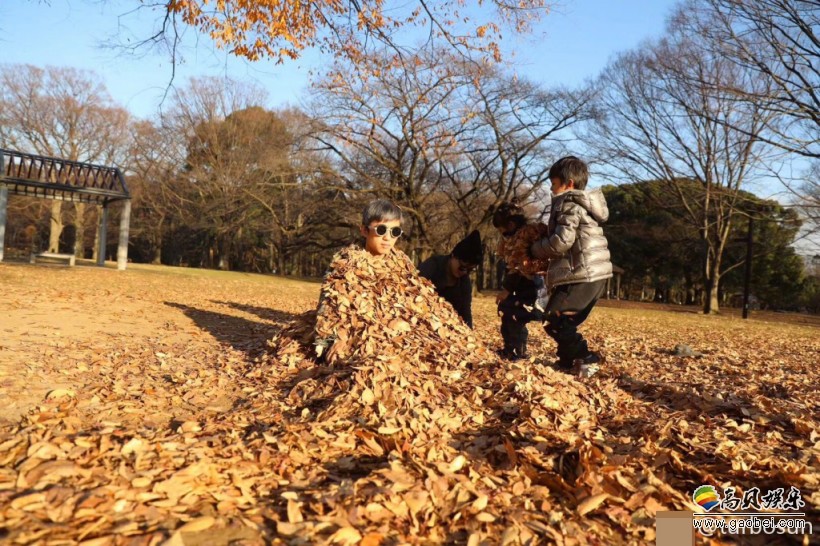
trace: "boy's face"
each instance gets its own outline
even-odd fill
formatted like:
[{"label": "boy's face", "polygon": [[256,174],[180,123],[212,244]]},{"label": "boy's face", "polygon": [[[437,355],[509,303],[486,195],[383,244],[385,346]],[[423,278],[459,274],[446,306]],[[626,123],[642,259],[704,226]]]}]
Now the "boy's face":
[{"label": "boy's face", "polygon": [[558,195],[563,193],[574,188],[574,181],[572,180],[565,184],[561,178],[554,177],[550,179],[551,183],[551,190],[554,195]]},{"label": "boy's face", "polygon": [[[375,220],[366,227],[361,225],[361,233],[366,238],[365,249],[375,256],[381,256],[390,252],[393,248],[397,240],[401,233],[400,220]],[[382,236],[377,232],[383,232]]]},{"label": "boy's face", "polygon": [[448,264],[452,276],[457,279],[469,274],[477,268],[477,264],[466,262],[456,257],[451,255]]}]

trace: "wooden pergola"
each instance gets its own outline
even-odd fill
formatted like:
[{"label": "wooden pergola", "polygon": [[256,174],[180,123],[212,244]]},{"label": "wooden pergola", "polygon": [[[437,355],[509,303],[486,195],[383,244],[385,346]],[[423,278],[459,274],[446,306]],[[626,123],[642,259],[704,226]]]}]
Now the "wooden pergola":
[{"label": "wooden pergola", "polygon": [[130,221],[131,197],[122,174],[118,168],[97,165],[0,149],[0,261],[3,261],[8,195],[13,194],[57,200],[92,203],[102,207],[99,224],[99,248],[97,254],[97,265],[104,266],[107,233],[106,229],[109,206],[113,203],[122,202],[123,206],[120,218],[117,266],[120,271],[126,269]]}]

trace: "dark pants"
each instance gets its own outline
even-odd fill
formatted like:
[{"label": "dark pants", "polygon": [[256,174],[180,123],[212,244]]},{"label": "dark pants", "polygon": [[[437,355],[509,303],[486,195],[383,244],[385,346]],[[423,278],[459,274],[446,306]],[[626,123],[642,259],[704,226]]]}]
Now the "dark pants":
[{"label": "dark pants", "polygon": [[[570,367],[574,359],[587,357],[590,353],[586,340],[576,329],[586,320],[594,306],[605,290],[607,280],[601,280],[590,283],[581,283],[557,286],[552,292],[544,314],[546,333],[558,343],[557,355],[561,366]],[[564,314],[568,312],[573,314]]]},{"label": "dark pants", "polygon": [[528,337],[527,324],[532,321],[544,321],[544,315],[534,307],[536,298],[527,299],[518,297],[514,295],[510,295],[499,303],[498,311],[501,316],[501,333],[504,344],[503,351],[509,355],[521,356],[525,355]]}]

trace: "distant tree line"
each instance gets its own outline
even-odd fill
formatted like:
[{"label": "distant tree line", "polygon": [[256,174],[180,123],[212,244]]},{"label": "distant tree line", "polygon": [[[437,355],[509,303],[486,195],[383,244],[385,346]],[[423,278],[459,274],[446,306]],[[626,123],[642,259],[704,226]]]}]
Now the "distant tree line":
[{"label": "distant tree line", "polygon": [[[624,272],[621,293],[610,296],[628,299],[701,306],[706,295],[702,274],[703,253],[696,225],[688,221],[677,198],[666,191],[666,185],[662,180],[603,187],[610,210],[610,219],[606,229],[612,254]],[[803,223],[797,211],[770,200],[763,200],[747,192],[741,192],[738,213],[747,219],[735,223],[728,237],[718,295],[719,304],[737,307],[741,306],[745,277],[749,221],[752,218],[752,304],[756,308],[816,312],[820,311],[820,277],[807,275],[804,262],[792,245]],[[698,191],[698,182],[690,180],[679,182],[687,191]]]},{"label": "distant tree line", "polygon": [[[172,90],[161,115],[149,120],[134,119],[111,99],[97,75],[69,68],[0,65],[0,146],[47,155],[121,166],[133,195],[130,258],[134,261],[304,276],[320,276],[336,249],[357,239],[361,206],[375,196],[390,198],[405,211],[405,234],[401,246],[417,263],[433,253],[445,253],[471,229],[480,229],[487,246],[486,260],[478,272],[479,288],[497,286],[496,234],[488,222],[497,204],[512,198],[527,206],[534,219],[543,218],[550,206],[548,168],[560,156],[574,152],[593,163],[593,185],[604,184],[612,215],[607,230],[615,263],[624,269],[621,296],[701,305],[706,313],[731,303],[741,287],[746,251],[741,241],[753,219],[753,292],[765,307],[816,310],[817,287],[791,246],[799,233],[816,225],[820,125],[818,110],[818,11],[815,3],[796,0],[693,0],[682,3],[669,21],[664,38],[617,56],[596,81],[580,88],[542,87],[498,68],[447,51],[426,48],[395,63],[395,51],[371,52],[368,64],[339,61],[314,85],[302,108],[269,110],[261,87],[223,78],[196,78]],[[10,250],[52,249],[93,257],[98,211],[90,206],[11,198],[6,243]],[[754,195],[791,191],[793,208]],[[789,178],[782,167],[797,157]]]}]

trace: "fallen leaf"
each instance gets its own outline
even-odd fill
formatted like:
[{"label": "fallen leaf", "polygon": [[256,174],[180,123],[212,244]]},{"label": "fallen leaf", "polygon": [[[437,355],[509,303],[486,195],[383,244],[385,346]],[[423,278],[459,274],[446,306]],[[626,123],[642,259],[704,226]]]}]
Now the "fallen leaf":
[{"label": "fallen leaf", "polygon": [[576,509],[579,515],[583,516],[592,511],[598,508],[610,495],[603,493],[591,496],[590,496],[581,501]]}]

